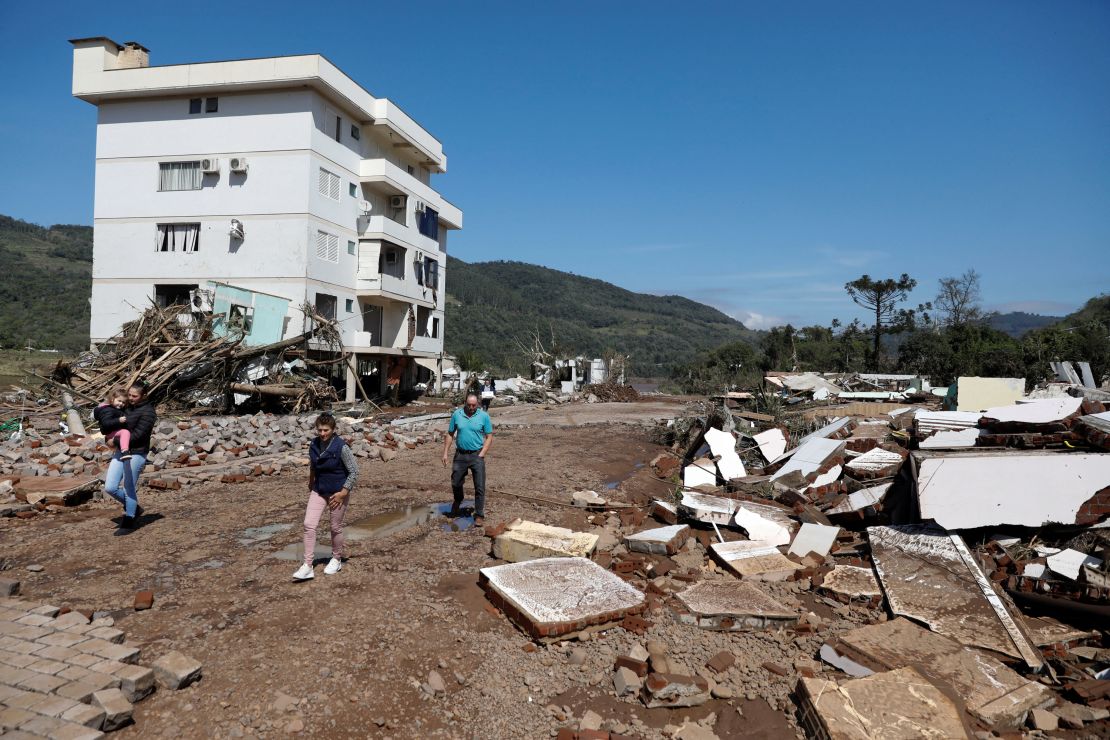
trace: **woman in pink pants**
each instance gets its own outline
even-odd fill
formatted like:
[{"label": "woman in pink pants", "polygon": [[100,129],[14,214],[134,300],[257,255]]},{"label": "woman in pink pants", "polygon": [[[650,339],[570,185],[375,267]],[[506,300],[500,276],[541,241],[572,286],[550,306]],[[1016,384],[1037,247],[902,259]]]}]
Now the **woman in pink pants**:
[{"label": "woman in pink pants", "polygon": [[292,577],[296,582],[314,578],[313,568],[317,526],[325,508],[330,512],[332,556],[324,571],[328,575],[336,574],[342,568],[344,553],[343,522],[348,506],[350,492],[358,481],[358,466],[355,456],[345,441],[335,433],[336,422],[332,414],[324,412],[318,416],[315,423],[317,436],[310,444],[309,453],[310,461],[309,494],[304,521],[304,562]]}]

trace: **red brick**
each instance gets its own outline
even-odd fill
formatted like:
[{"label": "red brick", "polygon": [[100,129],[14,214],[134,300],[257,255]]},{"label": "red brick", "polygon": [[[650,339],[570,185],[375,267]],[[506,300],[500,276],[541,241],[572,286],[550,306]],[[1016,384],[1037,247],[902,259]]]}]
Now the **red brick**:
[{"label": "red brick", "polygon": [[154,599],[154,592],[147,590],[136,592],[134,603],[134,608],[136,611],[145,610],[152,608]]},{"label": "red brick", "polygon": [[705,665],[717,673],[723,673],[735,663],[735,656],[731,653],[727,651],[721,651],[708,661]]},{"label": "red brick", "polygon": [[616,659],[615,668],[627,668],[632,671],[641,678],[647,676],[648,672],[648,666],[647,662],[635,659],[629,656],[620,656]]},{"label": "red brick", "polygon": [[766,670],[779,676],[786,676],[790,673],[788,669],[778,664],[769,661],[763,662],[762,667]]}]

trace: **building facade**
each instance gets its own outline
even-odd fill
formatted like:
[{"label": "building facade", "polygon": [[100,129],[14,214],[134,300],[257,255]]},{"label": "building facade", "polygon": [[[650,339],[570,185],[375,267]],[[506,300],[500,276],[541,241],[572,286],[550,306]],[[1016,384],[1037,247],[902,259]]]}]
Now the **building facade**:
[{"label": "building facade", "polygon": [[281,335],[294,338],[304,330],[303,304],[338,322],[344,347],[355,358],[346,380],[347,398],[384,392],[389,376],[411,384],[421,368],[433,368],[442,356],[447,231],[462,228],[462,212],[431,187],[432,175],[447,172],[443,145],[386,98],[375,98],[320,54],[150,67],[148,50],[136,43],[119,44],[101,37],[73,40],[73,95],[97,106],[93,278],[90,335],[94,344],[104,343],[153,302],[164,305],[186,301],[211,282],[290,300]]}]

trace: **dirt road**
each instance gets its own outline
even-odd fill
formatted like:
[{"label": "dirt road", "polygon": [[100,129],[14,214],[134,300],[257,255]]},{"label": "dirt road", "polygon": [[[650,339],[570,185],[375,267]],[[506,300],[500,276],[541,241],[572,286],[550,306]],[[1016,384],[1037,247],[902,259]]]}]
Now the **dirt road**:
[{"label": "dirt road", "polygon": [[[721,737],[791,736],[797,731],[782,710],[796,676],[779,677],[760,668],[760,663],[812,656],[820,640],[764,633],[724,634],[679,625],[662,611],[644,639],[617,628],[588,642],[524,649],[532,643],[503,617],[492,614],[477,583],[478,568],[493,564],[488,539],[476,530],[452,531],[440,517],[421,517],[422,507],[449,499],[448,472],[441,466],[439,447],[427,444],[388,463],[365,462],[348,521],[354,523],[349,561],[339,575],[325,576],[318,565],[314,582],[291,583],[306,495],[303,477],[292,472],[264,481],[144,493],[145,525],[128,536],[115,536],[116,506],[99,502],[32,520],[0,519],[0,560],[23,584],[23,599],[111,612],[130,642],[141,646],[145,664],[174,649],[203,662],[204,680],[182,692],[159,691],[136,706],[135,725],[119,736],[220,737],[305,735],[317,737],[411,737],[544,738],[593,709],[615,728],[634,736],[661,737],[664,725],[706,717]],[[638,501],[667,489],[644,466],[657,452],[641,426],[590,424],[573,428],[539,424],[498,431],[488,465],[489,485],[495,490],[568,501],[571,491],[587,488]],[[613,696],[613,659],[648,637],[666,641],[692,673],[722,649],[747,657],[719,681],[734,695],[687,710],[647,709],[638,701]],[[489,522],[517,517],[578,528],[592,528],[583,510],[532,503],[504,495],[489,496]],[[433,669],[446,681],[446,697],[432,698],[421,687]],[[156,593],[153,610],[132,611],[134,592],[148,588]],[[827,618],[854,627],[861,615],[835,614],[819,603],[810,607]]]}]

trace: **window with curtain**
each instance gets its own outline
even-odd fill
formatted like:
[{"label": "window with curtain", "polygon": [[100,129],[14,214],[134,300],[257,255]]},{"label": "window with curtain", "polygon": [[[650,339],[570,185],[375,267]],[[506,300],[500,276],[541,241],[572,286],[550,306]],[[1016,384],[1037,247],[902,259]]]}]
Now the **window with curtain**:
[{"label": "window with curtain", "polygon": [[439,290],[438,269],[438,262],[431,258],[426,257],[423,266],[424,278],[422,284],[423,285],[434,290]]},{"label": "window with curtain", "polygon": [[439,227],[438,224],[438,212],[429,207],[425,207],[424,211],[420,213],[418,221],[418,229],[420,233],[432,239],[438,240]]},{"label": "window with curtain", "polygon": [[189,161],[187,162],[165,162],[159,163],[159,191],[197,190],[201,188],[203,174],[201,170],[199,161]]},{"label": "window with curtain", "polygon": [[157,224],[156,252],[199,252],[199,237],[200,223],[179,223],[177,224]]}]

